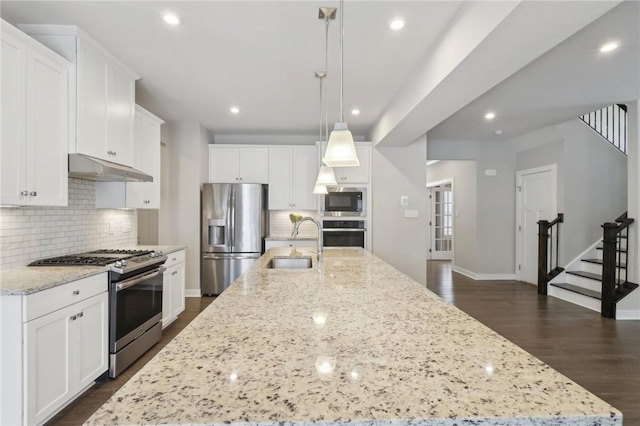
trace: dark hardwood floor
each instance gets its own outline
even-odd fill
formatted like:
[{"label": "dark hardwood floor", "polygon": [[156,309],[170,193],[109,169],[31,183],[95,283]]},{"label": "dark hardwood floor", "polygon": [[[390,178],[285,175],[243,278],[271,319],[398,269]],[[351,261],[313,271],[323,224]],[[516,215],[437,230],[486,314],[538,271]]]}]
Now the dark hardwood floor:
[{"label": "dark hardwood floor", "polygon": [[517,281],[476,281],[451,271],[451,264],[447,261],[427,261],[427,287],[446,300],[612,405],[623,412],[624,426],[640,426],[640,321],[618,321],[601,318],[598,313],[552,297],[538,296],[536,286]]},{"label": "dark hardwood floor", "polygon": [[161,340],[115,379],[96,384],[49,421],[45,426],[61,425],[59,426],[81,425],[101,406],[123,385],[200,313],[204,309],[215,299],[211,297],[186,298],[185,311],[179,315],[177,319],[163,331]]},{"label": "dark hardwood floor", "polygon": [[[538,296],[535,286],[516,281],[476,281],[451,271],[450,261],[429,261],[427,268],[429,289],[584,387],[623,412],[625,426],[640,426],[640,321],[615,321],[601,318],[597,313],[551,297]],[[164,331],[160,342],[117,378],[94,386],[50,421],[47,425],[80,425],[209,304],[213,298],[187,298],[186,309],[173,324]]]}]

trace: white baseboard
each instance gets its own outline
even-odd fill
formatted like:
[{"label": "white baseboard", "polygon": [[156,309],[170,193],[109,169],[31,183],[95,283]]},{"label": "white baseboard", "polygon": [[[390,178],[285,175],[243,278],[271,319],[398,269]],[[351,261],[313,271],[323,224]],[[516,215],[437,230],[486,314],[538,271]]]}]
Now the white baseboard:
[{"label": "white baseboard", "polygon": [[459,273],[475,280],[476,279],[476,274],[470,271],[464,269],[457,266],[453,265],[452,268],[453,271]]},{"label": "white baseboard", "polygon": [[616,320],[640,320],[640,310],[616,310]]},{"label": "white baseboard", "polygon": [[515,274],[477,274],[477,280],[515,280],[517,279]]},{"label": "white baseboard", "polygon": [[201,290],[199,289],[185,289],[185,297],[201,297]]},{"label": "white baseboard", "polygon": [[454,265],[452,268],[453,271],[459,273],[475,280],[516,280],[516,274],[477,274]]}]

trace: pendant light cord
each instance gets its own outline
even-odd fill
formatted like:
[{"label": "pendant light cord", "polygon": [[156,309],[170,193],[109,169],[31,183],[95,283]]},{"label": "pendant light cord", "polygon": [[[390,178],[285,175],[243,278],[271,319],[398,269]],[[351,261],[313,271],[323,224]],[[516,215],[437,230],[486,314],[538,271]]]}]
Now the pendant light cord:
[{"label": "pendant light cord", "polygon": [[340,122],[344,123],[343,104],[343,43],[344,31],[343,27],[344,21],[344,4],[343,0],[340,0]]}]

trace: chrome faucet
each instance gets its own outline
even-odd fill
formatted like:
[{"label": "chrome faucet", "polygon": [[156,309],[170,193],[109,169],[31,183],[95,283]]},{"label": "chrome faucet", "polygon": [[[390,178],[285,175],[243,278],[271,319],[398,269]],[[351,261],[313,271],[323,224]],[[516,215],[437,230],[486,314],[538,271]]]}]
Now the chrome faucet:
[{"label": "chrome faucet", "polygon": [[312,217],[303,217],[300,221],[295,222],[293,231],[292,232],[291,237],[295,238],[298,234],[298,230],[301,223],[309,220],[315,223],[318,228],[317,251],[317,257],[319,262],[323,261],[322,260],[323,246],[323,239],[322,224],[316,219]]}]

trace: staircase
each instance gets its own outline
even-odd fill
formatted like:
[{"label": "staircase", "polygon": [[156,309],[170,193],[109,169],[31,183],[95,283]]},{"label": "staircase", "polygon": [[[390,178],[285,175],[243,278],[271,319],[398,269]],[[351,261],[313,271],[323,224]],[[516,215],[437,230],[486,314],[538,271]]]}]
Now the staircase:
[{"label": "staircase", "polygon": [[626,156],[628,147],[627,138],[627,106],[623,104],[615,104],[579,117],[582,121],[594,130]]},{"label": "staircase", "polygon": [[[626,212],[613,223],[608,223],[603,225],[605,237],[586,251],[575,261],[570,264],[565,270],[549,282],[548,295],[553,296],[601,313],[603,317],[615,318],[615,304],[638,287],[638,285],[627,281],[628,226],[633,223],[633,219],[627,219]],[[610,266],[604,261],[608,256],[610,260]],[[605,244],[609,245],[605,249]]]}]

